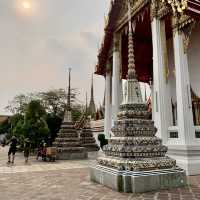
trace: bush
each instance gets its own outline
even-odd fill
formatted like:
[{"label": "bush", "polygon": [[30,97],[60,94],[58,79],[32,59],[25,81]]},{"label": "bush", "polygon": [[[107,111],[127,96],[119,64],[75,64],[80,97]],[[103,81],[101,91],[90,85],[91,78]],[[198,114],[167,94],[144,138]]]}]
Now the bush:
[{"label": "bush", "polygon": [[99,139],[101,149],[103,149],[103,146],[108,144],[108,140],[106,139],[104,134],[99,134],[98,137],[98,141]]}]

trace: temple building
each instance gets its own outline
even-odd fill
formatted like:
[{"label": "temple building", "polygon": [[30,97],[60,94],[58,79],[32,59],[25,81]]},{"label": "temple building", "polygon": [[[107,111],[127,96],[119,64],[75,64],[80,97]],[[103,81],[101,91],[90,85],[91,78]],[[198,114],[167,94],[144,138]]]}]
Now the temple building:
[{"label": "temple building", "polygon": [[[140,82],[149,83],[151,90],[151,102],[152,118],[158,131],[157,136],[161,138],[163,142],[168,148],[168,155],[176,160],[178,165],[184,169],[188,175],[200,174],[200,70],[199,66],[200,50],[200,0],[174,0],[170,1],[164,0],[130,0],[131,6],[131,21],[133,34],[134,46],[135,66],[137,77]],[[95,72],[96,74],[104,76],[106,88],[105,95],[105,110],[104,131],[107,137],[110,137],[111,128],[117,119],[117,115],[122,99],[123,94],[122,89],[123,86],[122,81],[127,79],[128,65],[128,33],[127,0],[112,0],[105,28],[105,35],[100,49],[98,55],[98,61]]]}]

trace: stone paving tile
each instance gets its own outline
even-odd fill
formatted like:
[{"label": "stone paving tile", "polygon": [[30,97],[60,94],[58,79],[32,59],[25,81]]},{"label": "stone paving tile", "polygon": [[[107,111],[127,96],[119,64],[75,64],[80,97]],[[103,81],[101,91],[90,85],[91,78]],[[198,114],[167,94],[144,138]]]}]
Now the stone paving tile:
[{"label": "stone paving tile", "polygon": [[[125,194],[116,192],[99,184],[93,183],[89,181],[88,170],[86,167],[81,169],[69,169],[37,172],[11,173],[2,173],[0,176],[0,199],[7,200],[73,200],[160,200],[196,200],[200,199],[200,185],[192,185],[188,187],[180,189],[164,190],[157,192],[153,192],[142,194],[132,195],[134,194]],[[190,177],[189,179],[192,184],[193,180],[195,183],[197,177]],[[200,179],[200,175],[198,178]]]},{"label": "stone paving tile", "polygon": [[88,160],[82,161],[69,161],[53,163],[36,162],[33,157],[31,161],[31,165],[23,165],[23,156],[20,154],[17,155],[16,165],[12,167],[8,167],[5,165],[6,153],[5,148],[4,150],[0,149],[0,200],[200,200],[200,176],[192,176],[188,178],[189,186],[184,188],[180,188],[168,190],[164,190],[135,195],[133,194],[125,194],[116,192],[99,184],[90,182],[89,177],[89,172],[88,167],[90,164]]},{"label": "stone paving tile", "polygon": [[[15,161],[14,167],[16,168],[13,170],[14,174],[16,172],[24,172],[28,169],[29,171],[33,170],[38,171],[44,171],[48,168],[50,170],[56,170],[56,166],[57,168],[57,170],[64,169],[77,168],[88,167],[94,160],[97,156],[102,154],[101,150],[100,152],[93,152],[88,155],[89,158],[84,160],[68,160],[64,161],[48,162],[38,161],[36,160],[36,156],[31,156],[29,159],[29,164],[27,165],[25,165],[24,160],[23,153],[16,152]],[[9,169],[8,167],[7,162],[8,157],[7,159],[8,146],[4,147],[4,148],[0,146],[0,173],[2,172],[7,173],[5,172],[11,173],[12,173],[12,171],[13,167],[11,164]],[[34,167],[35,165],[39,167]],[[26,166],[31,166],[27,168]]]}]

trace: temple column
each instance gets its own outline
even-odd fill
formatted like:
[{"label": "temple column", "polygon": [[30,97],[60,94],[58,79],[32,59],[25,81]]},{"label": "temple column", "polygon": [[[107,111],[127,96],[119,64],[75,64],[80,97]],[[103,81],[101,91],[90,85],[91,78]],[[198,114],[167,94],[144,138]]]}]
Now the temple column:
[{"label": "temple column", "polygon": [[187,55],[184,51],[183,41],[184,37],[182,32],[177,30],[174,34],[174,39],[173,37],[174,45],[175,62],[176,76],[176,86],[177,102],[178,124],[180,143],[183,144],[193,144],[195,141],[195,139],[193,119],[191,98],[190,85],[188,66],[188,62]]},{"label": "temple column", "polygon": [[110,137],[110,133],[112,122],[112,117],[111,113],[112,109],[111,100],[111,73],[110,69],[111,70],[110,64],[111,63],[107,64],[107,67],[105,81],[105,112],[104,129],[104,133],[107,139],[108,138]]},{"label": "temple column", "polygon": [[119,40],[120,42],[118,33],[114,35],[113,48],[113,69],[112,86],[112,117],[114,121],[117,119],[117,115],[119,106],[121,102],[120,101],[121,97],[120,84],[121,80],[120,79],[120,57]]},{"label": "temple column", "polygon": [[177,105],[178,129],[178,138],[174,140],[174,144],[169,146],[169,155],[176,159],[179,166],[185,169],[188,175],[200,174],[200,142],[195,136],[195,130],[193,121],[192,106],[191,99],[190,84],[187,53],[184,48],[184,40],[185,36],[183,31],[174,28],[173,40],[174,46],[175,63],[176,75],[176,83]]},{"label": "temple column", "polygon": [[152,105],[152,109],[153,113],[152,115],[155,122],[155,126],[158,128],[157,136],[163,139],[163,143],[166,143],[168,138],[168,129],[166,121],[166,114],[167,110],[166,101],[166,87],[165,66],[165,56],[164,58],[166,45],[166,41],[165,26],[165,22],[154,17],[151,24],[152,28],[152,32],[153,52],[153,77],[152,94],[152,98],[153,100]]}]

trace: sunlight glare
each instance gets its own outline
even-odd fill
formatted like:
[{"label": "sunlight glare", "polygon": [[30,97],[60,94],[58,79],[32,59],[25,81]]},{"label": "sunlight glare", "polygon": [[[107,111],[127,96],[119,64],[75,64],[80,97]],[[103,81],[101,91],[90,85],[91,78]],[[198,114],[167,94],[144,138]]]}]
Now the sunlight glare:
[{"label": "sunlight glare", "polygon": [[31,7],[31,6],[30,2],[26,1],[23,1],[22,4],[23,8],[26,9],[30,9]]}]

